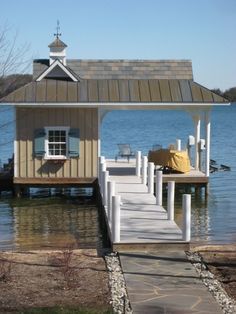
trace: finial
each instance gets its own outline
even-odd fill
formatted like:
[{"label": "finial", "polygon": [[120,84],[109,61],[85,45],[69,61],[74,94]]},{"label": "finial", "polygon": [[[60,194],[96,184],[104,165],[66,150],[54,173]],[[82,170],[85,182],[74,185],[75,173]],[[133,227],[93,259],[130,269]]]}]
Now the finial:
[{"label": "finial", "polygon": [[56,33],[54,33],[54,37],[55,35],[58,40],[59,36],[61,36],[61,33],[59,33],[60,29],[60,23],[58,19],[57,22]]}]

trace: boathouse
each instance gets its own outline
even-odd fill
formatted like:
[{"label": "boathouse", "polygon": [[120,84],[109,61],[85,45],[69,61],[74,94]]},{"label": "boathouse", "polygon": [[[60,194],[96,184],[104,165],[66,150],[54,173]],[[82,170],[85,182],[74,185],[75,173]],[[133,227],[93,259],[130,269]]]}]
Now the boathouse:
[{"label": "boathouse", "polygon": [[147,110],[161,110],[166,109],[187,111],[194,120],[195,150],[195,169],[199,170],[199,148],[201,120],[205,122],[205,138],[206,142],[205,163],[206,167],[205,171],[206,181],[209,176],[210,148],[210,112],[213,105],[227,105],[228,101],[193,80],[192,65],[190,60],[71,60],[66,58],[66,45],[57,34],[54,40],[49,46],[50,51],[48,59],[33,60],[33,81],[9,94],[1,100],[1,104],[9,104],[15,107],[16,133],[14,147],[14,184],[21,185],[88,184],[93,184],[98,176],[98,158],[100,154],[100,127],[104,113],[114,110],[138,109]]}]

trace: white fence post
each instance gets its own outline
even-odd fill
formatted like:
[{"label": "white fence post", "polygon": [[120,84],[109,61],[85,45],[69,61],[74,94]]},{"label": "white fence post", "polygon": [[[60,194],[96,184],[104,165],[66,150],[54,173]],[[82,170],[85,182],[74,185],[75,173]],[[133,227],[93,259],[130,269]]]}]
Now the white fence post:
[{"label": "white fence post", "polygon": [[177,151],[181,151],[181,140],[180,139],[176,139],[176,145]]},{"label": "white fence post", "polygon": [[112,238],[114,243],[120,242],[120,195],[114,195],[116,196],[112,196]]},{"label": "white fence post", "polygon": [[153,162],[149,162],[148,165],[148,193],[153,194],[154,192],[154,164]]},{"label": "white fence post", "polygon": [[143,156],[142,159],[142,184],[146,185],[147,183],[147,156]]},{"label": "white fence post", "polygon": [[109,174],[109,172],[107,171],[103,171],[102,174],[102,178],[103,178],[102,182],[103,198],[103,202],[104,206],[107,206],[107,185]]},{"label": "white fence post", "polygon": [[107,213],[108,223],[111,224],[112,218],[112,196],[116,195],[115,194],[115,182],[113,181],[108,181],[108,189],[107,193],[108,191],[107,198],[107,211],[108,209]]},{"label": "white fence post", "polygon": [[103,172],[106,171],[106,163],[105,161],[102,163],[100,163],[99,168],[99,183],[100,187],[101,195],[103,195]]},{"label": "white fence post", "polygon": [[137,151],[136,154],[136,176],[140,177],[141,173],[141,151]]},{"label": "white fence post", "polygon": [[156,198],[156,204],[160,206],[162,206],[162,186],[163,180],[162,175],[163,175],[162,171],[158,170],[160,171],[156,171],[156,192],[155,190]]},{"label": "white fence post", "polygon": [[182,232],[183,236],[183,241],[189,242],[191,239],[191,195],[189,194],[184,194],[182,198],[182,202],[183,218],[183,228]]},{"label": "white fence post", "polygon": [[167,212],[168,220],[174,221],[174,206],[175,190],[175,182],[173,181],[169,181],[168,184],[168,193],[167,208]]}]

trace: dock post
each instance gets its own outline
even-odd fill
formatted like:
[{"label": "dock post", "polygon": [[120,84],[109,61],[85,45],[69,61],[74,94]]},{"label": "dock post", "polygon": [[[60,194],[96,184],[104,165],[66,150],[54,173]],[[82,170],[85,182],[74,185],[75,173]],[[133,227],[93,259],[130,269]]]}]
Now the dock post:
[{"label": "dock post", "polygon": [[148,165],[148,193],[150,194],[154,194],[154,164],[153,162],[149,162]]},{"label": "dock post", "polygon": [[183,241],[189,242],[191,239],[191,195],[189,194],[184,194],[182,198],[183,219],[183,228],[182,232],[183,236]]},{"label": "dock post", "polygon": [[142,184],[146,185],[147,183],[147,156],[143,156],[142,159]]},{"label": "dock post", "polygon": [[107,193],[108,191],[107,198],[107,211],[108,215],[107,216],[109,225],[111,224],[112,218],[112,196],[116,195],[115,194],[115,182],[113,181],[108,181],[108,189]]},{"label": "dock post", "polygon": [[106,171],[106,163],[105,161],[102,163],[100,163],[99,168],[99,183],[101,195],[103,195],[103,172]]},{"label": "dock post", "polygon": [[162,171],[158,170],[157,172],[156,170],[156,192],[155,190],[156,198],[156,204],[160,206],[162,206],[162,184],[163,180],[162,175],[163,175]]},{"label": "dock post", "polygon": [[141,151],[137,151],[136,154],[136,176],[140,177],[141,173]]},{"label": "dock post", "polygon": [[120,199],[120,195],[114,195],[116,196],[112,196],[112,236],[113,242],[120,242]]},{"label": "dock post", "polygon": [[175,190],[175,182],[173,181],[169,181],[168,184],[168,195],[167,206],[167,210],[168,220],[174,221],[174,206]]},{"label": "dock post", "polygon": [[103,178],[102,182],[103,198],[103,205],[106,206],[107,206],[107,189],[108,183],[107,185],[109,173],[108,171],[103,171],[102,174],[102,178]]},{"label": "dock post", "polygon": [[177,151],[181,151],[181,140],[180,139],[176,139],[176,145]]}]

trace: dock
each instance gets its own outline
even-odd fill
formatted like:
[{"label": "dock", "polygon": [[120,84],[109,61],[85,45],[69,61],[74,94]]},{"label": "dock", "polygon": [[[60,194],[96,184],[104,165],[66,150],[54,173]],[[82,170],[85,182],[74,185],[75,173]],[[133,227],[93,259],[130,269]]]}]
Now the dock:
[{"label": "dock", "polygon": [[[168,215],[166,210],[162,206],[156,205],[156,197],[148,191],[148,187],[142,183],[142,179],[135,174],[135,161],[121,161],[115,162],[111,160],[106,162],[106,169],[109,173],[109,180],[115,182],[115,194],[121,196],[120,213],[120,241],[111,243],[113,250],[118,252],[122,269],[126,284],[130,303],[133,313],[148,313],[152,314],[159,313],[215,313],[219,314],[222,312],[219,306],[210,293],[203,284],[198,274],[187,258],[185,252],[190,249],[190,241],[184,241],[183,232],[173,220],[168,220]],[[202,184],[206,179],[205,175],[199,171],[193,171],[185,175],[163,175],[163,183],[175,180],[176,183],[187,183]],[[112,226],[112,233],[114,230]]]},{"label": "dock", "polygon": [[[151,249],[171,247],[185,249],[189,249],[189,243],[184,242],[182,239],[182,231],[175,222],[167,219],[167,211],[161,206],[156,205],[156,197],[148,192],[148,189],[146,185],[142,184],[141,178],[135,175],[135,161],[131,160],[129,163],[126,161],[121,161],[115,162],[110,159],[107,163],[107,171],[109,171],[109,180],[114,181],[116,185],[116,194],[121,195],[120,216],[120,239],[119,243],[113,243],[113,250],[120,251],[143,249]],[[172,176],[170,180],[166,175],[165,178],[166,182],[173,179]],[[195,174],[195,176],[188,176],[195,179],[200,177]],[[182,184],[184,176],[180,175]]]}]

